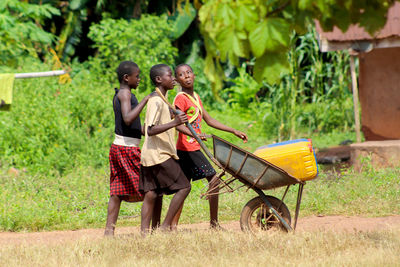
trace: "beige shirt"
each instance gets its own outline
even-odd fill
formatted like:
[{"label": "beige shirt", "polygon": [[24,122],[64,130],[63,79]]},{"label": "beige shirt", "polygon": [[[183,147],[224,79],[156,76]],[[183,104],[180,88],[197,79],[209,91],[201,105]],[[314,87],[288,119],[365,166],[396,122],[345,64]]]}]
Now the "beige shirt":
[{"label": "beige shirt", "polygon": [[141,164],[146,167],[151,166],[162,163],[172,157],[173,158],[178,159],[176,148],[175,133],[175,129],[174,127],[166,131],[156,135],[148,136],[147,129],[149,126],[160,125],[168,123],[172,121],[168,105],[158,96],[153,96],[148,100],[145,121],[145,140],[142,148],[141,157]]}]

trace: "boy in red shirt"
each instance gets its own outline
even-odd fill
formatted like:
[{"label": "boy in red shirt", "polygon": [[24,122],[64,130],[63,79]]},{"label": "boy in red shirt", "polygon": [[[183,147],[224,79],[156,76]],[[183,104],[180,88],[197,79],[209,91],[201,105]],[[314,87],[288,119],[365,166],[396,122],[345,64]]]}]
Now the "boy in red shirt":
[{"label": "boy in red shirt", "polygon": [[[188,116],[189,122],[203,140],[205,135],[201,133],[201,124],[202,118],[209,126],[223,131],[230,132],[234,134],[245,142],[247,142],[247,135],[242,132],[226,126],[210,116],[206,111],[203,106],[199,96],[194,91],[193,87],[195,76],[191,67],[187,64],[180,64],[175,69],[176,80],[182,86],[182,92],[178,93],[174,101],[176,108],[184,112]],[[200,146],[196,140],[192,137],[188,129],[184,128],[188,130],[184,132],[180,131],[177,143],[177,151],[181,167],[187,178],[194,181],[205,178],[210,182],[216,175],[216,172],[204,155],[200,150]],[[220,228],[218,221],[218,193],[209,197],[210,211],[210,224],[211,228]],[[174,218],[173,225],[177,225],[183,206]],[[210,188],[216,186],[219,181],[215,180],[210,184]]]}]

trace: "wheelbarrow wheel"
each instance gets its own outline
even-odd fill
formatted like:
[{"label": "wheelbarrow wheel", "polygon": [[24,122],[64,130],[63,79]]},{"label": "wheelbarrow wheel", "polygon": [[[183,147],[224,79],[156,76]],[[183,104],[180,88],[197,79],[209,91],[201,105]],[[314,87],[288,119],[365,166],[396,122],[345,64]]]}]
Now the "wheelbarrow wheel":
[{"label": "wheelbarrow wheel", "polygon": [[[244,231],[256,232],[261,231],[275,230],[279,230],[288,231],[284,226],[274,214],[270,212],[268,206],[264,202],[261,197],[255,197],[248,202],[244,207],[241,213],[240,221],[241,229]],[[291,218],[290,213],[286,205],[279,199],[272,196],[266,196],[269,201],[273,207],[286,222],[290,225],[291,223]]]}]

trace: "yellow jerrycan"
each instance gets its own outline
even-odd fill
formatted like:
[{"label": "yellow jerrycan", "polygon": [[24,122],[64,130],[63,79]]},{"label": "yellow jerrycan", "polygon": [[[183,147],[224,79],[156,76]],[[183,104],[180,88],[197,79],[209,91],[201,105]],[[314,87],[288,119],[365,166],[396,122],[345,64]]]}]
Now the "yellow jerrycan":
[{"label": "yellow jerrycan", "polygon": [[254,154],[259,157],[279,167],[287,172],[294,177],[301,181],[313,180],[318,174],[318,167],[314,150],[313,148],[311,139],[295,139],[297,140],[292,140],[268,145],[257,148]]}]

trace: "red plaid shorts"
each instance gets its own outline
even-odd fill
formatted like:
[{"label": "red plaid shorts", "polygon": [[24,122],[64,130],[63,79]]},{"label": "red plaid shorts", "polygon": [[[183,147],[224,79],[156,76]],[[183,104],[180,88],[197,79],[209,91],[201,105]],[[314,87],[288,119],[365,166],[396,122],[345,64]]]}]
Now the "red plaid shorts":
[{"label": "red plaid shorts", "polygon": [[140,160],[141,152],[139,147],[133,147],[123,146],[112,144],[110,150],[109,156],[110,168],[110,195],[128,196],[131,202],[139,201],[143,201],[143,196],[139,191]]}]

